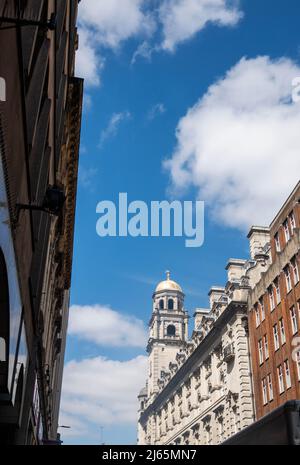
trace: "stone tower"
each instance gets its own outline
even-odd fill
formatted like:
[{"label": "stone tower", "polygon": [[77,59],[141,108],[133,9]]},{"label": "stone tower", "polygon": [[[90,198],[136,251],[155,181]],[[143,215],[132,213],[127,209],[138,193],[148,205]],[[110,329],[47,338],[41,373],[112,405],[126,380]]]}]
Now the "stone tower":
[{"label": "stone tower", "polygon": [[174,281],[170,279],[170,272],[166,271],[166,280],[160,282],[157,286],[153,295],[153,307],[152,316],[149,323],[149,339],[147,347],[147,351],[149,355],[148,364],[148,401],[158,390],[158,380],[166,369],[168,371],[170,362],[175,360],[176,354],[188,339],[188,315],[184,308],[184,294],[180,286]]}]

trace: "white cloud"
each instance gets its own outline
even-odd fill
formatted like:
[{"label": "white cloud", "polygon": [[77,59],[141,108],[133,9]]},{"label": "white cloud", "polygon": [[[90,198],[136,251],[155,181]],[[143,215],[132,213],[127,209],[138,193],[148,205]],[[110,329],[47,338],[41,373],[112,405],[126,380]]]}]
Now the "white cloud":
[{"label": "white cloud", "polygon": [[177,45],[182,42],[192,38],[197,33],[207,26],[208,23],[214,23],[220,26],[233,26],[238,23],[242,15],[238,8],[238,1],[218,0],[163,0],[159,10],[159,15],[163,28],[163,38],[162,48],[169,51],[174,51]]},{"label": "white cloud", "polygon": [[115,136],[121,123],[122,122],[127,120],[131,118],[131,116],[130,112],[126,111],[118,113],[114,113],[111,117],[106,128],[101,132],[99,146],[101,148],[106,140],[110,138]]},{"label": "white cloud", "polygon": [[80,6],[79,23],[86,27],[92,28],[95,33],[95,38],[100,45],[111,48],[117,48],[121,42],[131,37],[141,34],[150,35],[153,31],[155,25],[151,14],[145,12],[145,7],[148,2],[144,0],[96,0],[84,0]]},{"label": "white cloud", "polygon": [[104,49],[110,49],[117,50],[121,43],[132,37],[141,36],[148,37],[153,33],[155,26],[155,22],[151,14],[145,11],[145,6],[148,0],[85,0],[80,4],[79,11],[79,49],[77,53],[76,64],[76,73],[81,77],[85,78],[86,86],[96,86],[100,85],[100,73],[104,65],[104,61],[102,57]]},{"label": "white cloud", "polygon": [[[174,51],[177,45],[192,38],[209,23],[213,23],[219,26],[232,26],[238,23],[243,13],[238,9],[239,0],[156,0],[155,2],[147,0],[84,0],[79,6],[79,49],[77,55],[76,73],[85,78],[87,86],[98,86],[101,82],[100,76],[104,63],[103,55],[107,49],[115,51],[126,41],[132,38],[139,38],[143,40],[134,53],[131,61],[133,65],[140,56],[150,61],[153,52],[161,50]],[[163,38],[162,43],[151,44],[157,41],[156,32],[161,33]]]},{"label": "white cloud", "polygon": [[245,229],[254,223],[268,224],[298,180],[300,167],[299,146],[300,105],[291,103],[291,82],[294,77],[300,75],[300,67],[288,59],[273,61],[268,57],[258,57],[254,59],[241,59],[225,76],[210,87],[205,95],[187,113],[179,122],[177,129],[177,145],[172,157],[164,164],[170,171],[174,189],[181,189],[192,185],[199,189],[199,197],[207,201],[214,216],[227,225]]},{"label": "white cloud", "polygon": [[79,306],[73,305],[70,310],[70,317],[68,329],[68,333],[75,336],[102,346],[125,347],[136,347],[145,348],[147,339],[147,333],[142,321],[132,316],[122,314],[106,306],[94,305],[96,306]]},{"label": "white cloud", "polygon": [[93,423],[97,425],[136,425],[138,406],[137,395],[145,383],[146,375],[147,357],[139,356],[128,361],[116,361],[101,357],[68,362],[65,367],[64,372],[61,408],[60,423],[65,422],[72,428],[68,431],[68,435],[73,435],[73,427],[75,437],[89,428],[88,424]]},{"label": "white cloud", "polygon": [[147,41],[143,41],[137,48],[133,54],[131,61],[131,65],[134,65],[132,64],[136,63],[138,57],[141,57],[147,60],[148,61],[150,61],[153,53],[156,49]]},{"label": "white cloud", "polygon": [[79,48],[76,55],[76,74],[80,77],[84,78],[86,86],[100,86],[100,72],[104,65],[104,60],[99,54],[95,45],[95,37],[94,33],[86,28],[79,27]]},{"label": "white cloud", "polygon": [[152,120],[159,115],[160,115],[166,112],[166,109],[163,103],[158,103],[154,105],[153,105],[151,109],[149,111],[147,116],[149,120]]}]

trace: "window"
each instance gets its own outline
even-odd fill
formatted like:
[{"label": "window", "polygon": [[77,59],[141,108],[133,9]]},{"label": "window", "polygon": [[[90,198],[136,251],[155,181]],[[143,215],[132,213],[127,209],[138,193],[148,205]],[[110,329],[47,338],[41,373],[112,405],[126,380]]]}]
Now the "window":
[{"label": "window", "polygon": [[267,394],[267,382],[265,377],[262,381],[262,388],[263,400],[263,404],[266,405],[268,401]]},{"label": "window", "polygon": [[273,391],[272,378],[271,374],[268,374],[267,379],[268,388],[269,394],[269,401],[273,400],[274,396]]},{"label": "window", "polygon": [[282,317],[279,321],[280,334],[281,338],[281,342],[282,346],[286,341],[286,337],[285,332],[284,321]]},{"label": "window", "polygon": [[293,232],[296,227],[296,223],[295,219],[294,212],[291,212],[289,216],[290,225],[292,233],[293,233]]},{"label": "window", "polygon": [[274,343],[275,351],[279,349],[279,342],[278,327],[276,323],[273,327]]},{"label": "window", "polygon": [[276,252],[280,252],[281,249],[280,246],[279,234],[277,232],[274,237],[275,245]]},{"label": "window", "polygon": [[270,308],[272,312],[275,308],[275,302],[274,295],[273,286],[270,286],[268,292],[269,294]]},{"label": "window", "polygon": [[287,219],[283,224],[285,237],[286,242],[288,242],[290,239],[290,234],[289,227]]},{"label": "window", "polygon": [[280,303],[281,299],[280,286],[280,282],[278,277],[275,281],[275,287],[276,297],[276,301],[277,305]]},{"label": "window", "polygon": [[289,364],[288,360],[287,359],[284,363],[285,379],[286,383],[286,387],[288,390],[291,386],[291,380]]},{"label": "window", "polygon": [[286,266],[284,270],[286,280],[286,284],[287,292],[289,292],[292,288],[291,278],[290,271],[290,267],[288,266]]},{"label": "window", "polygon": [[297,367],[298,379],[300,382],[300,351],[299,351],[297,352],[296,353],[296,359]]},{"label": "window", "polygon": [[284,388],[283,371],[281,364],[277,369],[278,381],[280,395],[281,394],[284,392]]},{"label": "window", "polygon": [[170,324],[169,326],[168,324],[167,331],[167,336],[175,336],[176,334],[176,329],[174,325]]},{"label": "window", "polygon": [[296,258],[297,257],[294,257],[291,262],[293,271],[294,284],[298,283],[299,281],[299,272],[297,263]]},{"label": "window", "polygon": [[263,355],[263,346],[261,338],[258,343],[259,360],[259,363],[262,364],[264,360]]},{"label": "window", "polygon": [[267,335],[266,334],[263,338],[264,349],[265,355],[265,359],[268,359],[269,358],[269,354],[268,343]]},{"label": "window", "polygon": [[163,299],[160,299],[159,302],[159,309],[164,309],[164,303]]},{"label": "window", "polygon": [[291,324],[292,326],[293,336],[296,332],[297,334],[298,328],[297,318],[296,313],[294,305],[290,310]]},{"label": "window", "polygon": [[259,301],[260,305],[261,315],[261,321],[264,321],[265,319],[265,312],[263,299],[262,297]]},{"label": "window", "polygon": [[173,310],[174,308],[174,303],[173,299],[168,299],[168,308],[169,310]]},{"label": "window", "polygon": [[260,324],[260,317],[259,312],[257,304],[255,307],[255,312],[256,326],[257,328]]}]

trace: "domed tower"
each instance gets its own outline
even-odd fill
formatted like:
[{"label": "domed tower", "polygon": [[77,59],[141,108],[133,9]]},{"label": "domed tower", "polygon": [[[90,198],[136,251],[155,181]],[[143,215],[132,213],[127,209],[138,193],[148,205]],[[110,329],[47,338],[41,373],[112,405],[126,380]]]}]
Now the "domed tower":
[{"label": "domed tower", "polygon": [[166,271],[166,280],[160,282],[157,286],[153,295],[153,310],[149,325],[150,333],[147,347],[147,351],[149,355],[148,372],[148,400],[158,391],[158,380],[161,376],[161,372],[169,369],[169,363],[174,360],[179,349],[184,345],[188,338],[188,315],[184,308],[184,294],[179,284],[170,279],[170,272]]}]

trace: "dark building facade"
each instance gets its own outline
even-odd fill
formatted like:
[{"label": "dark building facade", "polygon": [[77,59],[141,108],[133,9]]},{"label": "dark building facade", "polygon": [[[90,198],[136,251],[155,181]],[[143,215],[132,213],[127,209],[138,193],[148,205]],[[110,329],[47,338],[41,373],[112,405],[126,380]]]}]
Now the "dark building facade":
[{"label": "dark building facade", "polygon": [[300,182],[296,187],[278,213],[269,228],[256,228],[255,233],[259,239],[259,235],[265,235],[268,229],[269,239],[267,255],[269,259],[265,260],[264,255],[266,249],[258,253],[257,258],[261,261],[266,261],[256,285],[251,290],[249,296],[249,329],[256,416],[257,420],[290,400],[300,399]]},{"label": "dark building facade", "polygon": [[0,444],[39,444],[55,442],[57,438],[58,418],[70,291],[81,118],[83,85],[82,80],[74,77],[74,65],[78,39],[76,25],[78,0],[0,0],[0,308]]}]

